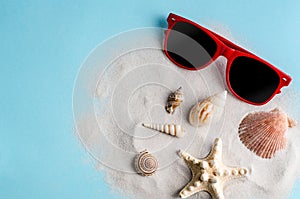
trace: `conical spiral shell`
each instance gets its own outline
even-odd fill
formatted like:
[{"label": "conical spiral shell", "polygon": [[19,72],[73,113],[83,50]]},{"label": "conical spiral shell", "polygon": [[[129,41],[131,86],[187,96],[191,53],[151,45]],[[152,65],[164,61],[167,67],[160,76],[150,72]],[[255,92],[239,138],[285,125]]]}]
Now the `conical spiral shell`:
[{"label": "conical spiral shell", "polygon": [[296,122],[290,119],[287,114],[281,111],[277,107],[271,111],[267,112],[263,111],[258,112],[250,113],[242,120],[239,126],[239,137],[242,142],[248,149],[252,151],[257,155],[263,158],[272,158],[277,151],[284,149],[286,145],[286,141],[285,134],[289,127],[293,127],[296,123]]},{"label": "conical spiral shell", "polygon": [[182,125],[170,124],[151,124],[143,123],[142,125],[147,128],[151,129],[168,134],[174,136],[179,137],[183,137],[185,135],[185,131],[184,130],[181,126]]},{"label": "conical spiral shell", "polygon": [[193,106],[191,110],[190,109],[189,120],[190,124],[197,127],[204,125],[211,117],[212,119],[212,114],[214,114],[215,119],[218,120],[221,116],[223,112],[226,100],[227,94],[227,90],[222,92],[214,95],[200,102]]},{"label": "conical spiral shell", "polygon": [[184,98],[183,97],[182,87],[180,87],[174,92],[170,93],[170,95],[168,97],[167,103],[165,107],[166,111],[170,114],[173,114],[176,108],[180,105]]},{"label": "conical spiral shell", "polygon": [[153,155],[146,151],[139,152],[141,153],[137,155],[135,162],[135,166],[138,173],[144,176],[149,176],[153,174],[157,170],[158,166],[158,162],[156,158]]}]

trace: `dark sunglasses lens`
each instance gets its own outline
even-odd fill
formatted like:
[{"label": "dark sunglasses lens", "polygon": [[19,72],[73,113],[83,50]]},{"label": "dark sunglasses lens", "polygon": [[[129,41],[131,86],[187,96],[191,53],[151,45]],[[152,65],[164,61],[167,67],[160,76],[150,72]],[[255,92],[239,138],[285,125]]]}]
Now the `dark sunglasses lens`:
[{"label": "dark sunglasses lens", "polygon": [[168,36],[166,44],[166,49],[169,55],[176,63],[188,68],[198,68],[208,63],[215,54],[217,49],[217,45],[215,41],[208,35],[203,31],[195,26],[191,24],[183,22],[177,22],[173,27]]},{"label": "dark sunglasses lens", "polygon": [[234,92],[242,98],[255,103],[262,103],[267,101],[274,93],[278,86],[280,82],[280,78],[276,72],[271,68],[265,64],[257,60],[247,57],[242,57],[242,56],[235,59],[231,65],[229,73],[229,82]]}]

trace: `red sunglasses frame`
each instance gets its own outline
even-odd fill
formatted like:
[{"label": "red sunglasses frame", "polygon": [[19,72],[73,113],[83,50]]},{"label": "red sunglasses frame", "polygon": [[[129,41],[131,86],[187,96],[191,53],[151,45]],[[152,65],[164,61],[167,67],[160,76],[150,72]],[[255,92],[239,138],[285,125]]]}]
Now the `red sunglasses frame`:
[{"label": "red sunglasses frame", "polygon": [[[168,29],[166,33],[164,44],[164,52],[169,59],[175,64],[180,67],[189,70],[199,70],[204,68],[209,65],[214,61],[220,56],[223,56],[227,58],[226,75],[226,82],[229,89],[231,93],[239,99],[250,104],[255,105],[263,105],[269,102],[275,95],[281,93],[280,89],[285,86],[288,86],[292,79],[291,77],[271,64],[248,51],[238,46],[230,41],[219,35],[203,27],[196,23],[184,18],[172,13],[170,13],[167,19],[168,25]],[[278,86],[274,92],[265,102],[259,103],[252,102],[245,99],[239,96],[232,88],[230,84],[229,77],[229,73],[232,63],[236,58],[241,56],[251,58],[261,62],[268,66],[275,71],[278,75],[280,79]],[[167,47],[168,38],[171,31],[174,26],[178,22],[182,22],[189,23],[202,30],[213,39],[216,43],[217,49],[214,55],[209,62],[202,66],[195,68],[190,68],[185,66],[178,63],[168,54]]]}]

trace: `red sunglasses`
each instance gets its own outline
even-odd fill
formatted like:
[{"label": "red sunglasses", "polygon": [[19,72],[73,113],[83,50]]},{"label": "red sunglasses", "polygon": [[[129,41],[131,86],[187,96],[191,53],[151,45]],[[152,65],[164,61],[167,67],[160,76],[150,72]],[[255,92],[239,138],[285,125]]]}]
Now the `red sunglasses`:
[{"label": "red sunglasses", "polygon": [[281,92],[280,89],[285,86],[288,86],[291,81],[291,77],[269,63],[250,52],[238,46],[230,41],[211,31],[187,19],[171,13],[168,17],[168,27],[164,44],[164,52],[169,59],[179,67],[190,70],[199,70],[209,65],[221,55],[227,58],[226,77],[226,82],[231,93],[241,100],[254,105],[262,105],[268,102],[277,94]]}]

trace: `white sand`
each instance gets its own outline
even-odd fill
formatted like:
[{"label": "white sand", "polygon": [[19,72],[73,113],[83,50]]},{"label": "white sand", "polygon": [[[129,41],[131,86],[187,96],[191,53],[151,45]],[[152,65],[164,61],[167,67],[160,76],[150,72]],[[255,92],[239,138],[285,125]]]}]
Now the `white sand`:
[{"label": "white sand", "polygon": [[[187,118],[190,108],[199,100],[226,89],[223,73],[227,59],[220,57],[217,61],[201,71],[193,72],[181,69],[170,62],[161,51],[161,38],[157,30],[137,30],[133,33],[127,33],[103,44],[96,49],[86,61],[78,78],[77,85],[74,91],[74,114],[78,135],[85,147],[96,160],[97,168],[105,172],[107,182],[113,190],[122,193],[124,197],[139,198],[178,198],[178,192],[191,180],[191,174],[187,166],[177,155],[178,149],[184,149],[192,155],[201,158],[208,154],[215,138],[220,136],[223,141],[223,160],[225,164],[232,166],[240,166],[249,168],[252,172],[248,177],[231,181],[225,184],[224,190],[225,198],[236,199],[270,198],[275,199],[287,198],[299,175],[300,161],[300,130],[299,125],[287,132],[288,145],[285,150],[278,152],[275,157],[269,160],[260,158],[251,152],[240,142],[237,131],[240,121],[248,112],[260,110],[270,110],[275,107],[279,106],[288,113],[299,119],[299,107],[295,105],[299,96],[290,89],[284,89],[282,94],[277,96],[268,104],[260,107],[252,106],[240,101],[229,93],[227,99],[224,114],[221,120],[217,122],[213,120],[212,124],[197,129],[188,124]],[[136,174],[133,163],[135,155],[145,148],[159,160],[159,170],[152,176],[146,178]],[[176,138],[141,127],[140,122],[179,123],[187,130],[187,135],[183,138]],[[167,96],[171,90],[176,90],[179,86],[183,87],[185,100],[174,115],[167,114],[164,108]],[[211,198],[207,193],[203,192],[194,195],[189,198]],[[103,52],[111,57],[104,60]],[[140,48],[129,53],[128,50]],[[107,66],[103,74],[103,66]],[[122,41],[122,45],[115,41]]]}]

